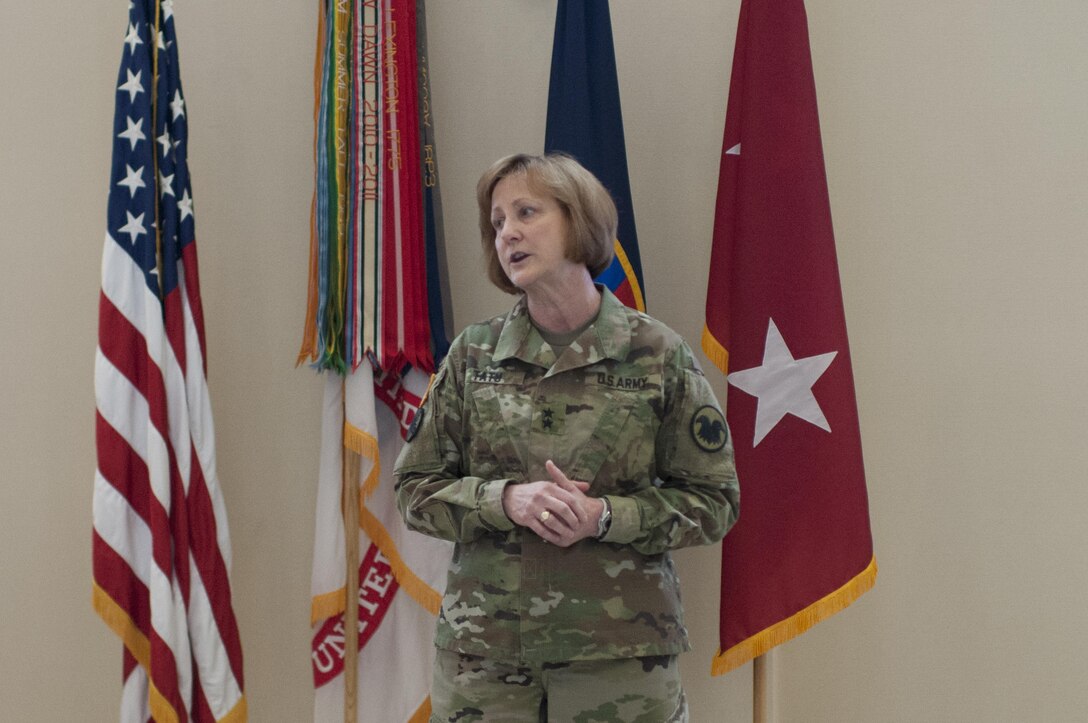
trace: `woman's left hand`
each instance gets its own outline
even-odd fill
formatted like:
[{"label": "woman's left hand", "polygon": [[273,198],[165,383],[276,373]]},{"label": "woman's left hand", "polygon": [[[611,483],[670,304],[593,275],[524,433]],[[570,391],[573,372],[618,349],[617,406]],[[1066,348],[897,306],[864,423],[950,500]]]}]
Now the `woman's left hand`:
[{"label": "woman's left hand", "polygon": [[578,481],[567,477],[551,459],[544,464],[544,468],[555,484],[568,491],[580,508],[582,513],[578,515],[579,525],[572,528],[565,525],[555,529],[549,527],[549,531],[556,533],[558,539],[544,538],[561,547],[568,547],[581,539],[597,536],[597,523],[605,507],[604,499],[587,496],[584,491],[590,489],[590,483]]},{"label": "woman's left hand", "polygon": [[504,488],[502,502],[504,511],[514,523],[528,528],[546,541],[561,547],[567,547],[582,539],[596,535],[599,519],[604,506],[603,500],[585,495],[590,485],[586,482],[571,480],[549,459],[546,464],[546,469],[551,479],[517,484],[509,484]]}]

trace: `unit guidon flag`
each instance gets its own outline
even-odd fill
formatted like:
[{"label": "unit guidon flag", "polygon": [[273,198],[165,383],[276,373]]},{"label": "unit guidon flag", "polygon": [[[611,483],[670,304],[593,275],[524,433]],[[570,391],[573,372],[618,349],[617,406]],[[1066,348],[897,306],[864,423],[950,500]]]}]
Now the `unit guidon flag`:
[{"label": "unit guidon flag", "polygon": [[703,344],[704,350],[728,378],[727,413],[743,495],[741,518],[723,544],[720,650],[712,669],[717,675],[739,666],[849,605],[872,586],[876,578],[856,403],[823,158],[805,12],[802,0],[743,0],[741,7],[724,131]]}]

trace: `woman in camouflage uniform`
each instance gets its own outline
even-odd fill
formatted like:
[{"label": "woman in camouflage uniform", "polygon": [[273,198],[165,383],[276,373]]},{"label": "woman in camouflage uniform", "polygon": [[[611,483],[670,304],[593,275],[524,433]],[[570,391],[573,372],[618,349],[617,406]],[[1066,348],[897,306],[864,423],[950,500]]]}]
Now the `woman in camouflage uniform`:
[{"label": "woman in camouflage uniform", "polygon": [[409,528],[456,543],[437,627],[432,721],[647,721],[687,720],[675,655],[689,648],[671,549],[718,542],[737,518],[739,495],[728,432],[720,408],[688,345],[665,325],[623,305],[606,289],[591,280],[611,263],[618,216],[611,198],[598,180],[570,157],[516,155],[499,160],[482,176],[477,189],[483,247],[491,281],[520,298],[511,312],[465,329],[454,342],[416,416],[396,468],[398,504]]}]

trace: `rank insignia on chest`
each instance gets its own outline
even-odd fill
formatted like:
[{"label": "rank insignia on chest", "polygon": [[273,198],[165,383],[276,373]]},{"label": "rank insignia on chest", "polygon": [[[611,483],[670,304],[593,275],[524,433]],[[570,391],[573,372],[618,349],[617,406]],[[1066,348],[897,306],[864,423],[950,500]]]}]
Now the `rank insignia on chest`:
[{"label": "rank insignia on chest", "polygon": [[712,406],[706,405],[697,410],[693,415],[690,424],[691,435],[697,447],[705,452],[717,452],[724,447],[728,439],[727,427],[724,418],[719,410]]},{"label": "rank insignia on chest", "polygon": [[534,426],[536,431],[548,434],[562,434],[565,418],[561,411],[555,407],[549,406],[545,406],[539,408],[534,415]]}]

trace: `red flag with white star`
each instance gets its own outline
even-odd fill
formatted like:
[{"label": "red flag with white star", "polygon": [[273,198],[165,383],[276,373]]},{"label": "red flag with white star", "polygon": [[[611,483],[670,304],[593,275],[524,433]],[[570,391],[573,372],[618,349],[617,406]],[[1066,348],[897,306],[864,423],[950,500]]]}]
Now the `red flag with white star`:
[{"label": "red flag with white star", "polygon": [[824,166],[805,12],[802,0],[764,1],[742,0],[722,150],[703,348],[728,378],[727,412],[743,494],[740,520],[723,544],[720,648],[712,672],[722,674],[805,631],[814,624],[846,607],[872,586],[876,576],[853,381]]}]

